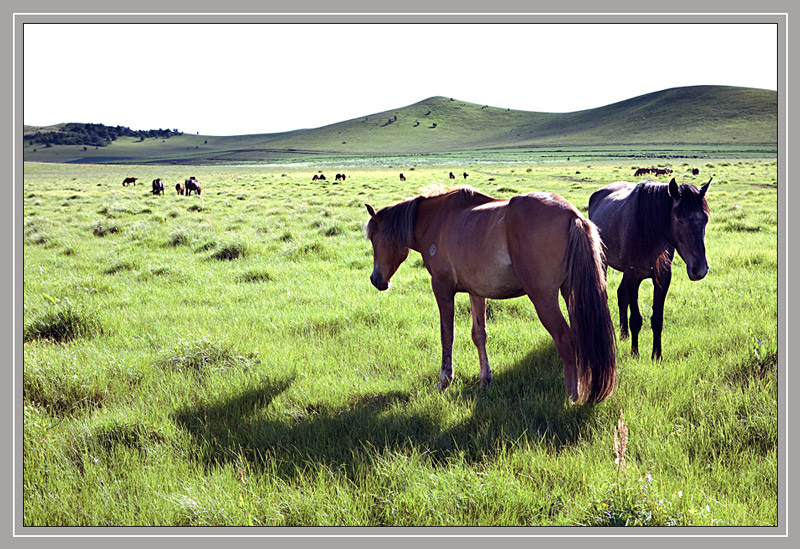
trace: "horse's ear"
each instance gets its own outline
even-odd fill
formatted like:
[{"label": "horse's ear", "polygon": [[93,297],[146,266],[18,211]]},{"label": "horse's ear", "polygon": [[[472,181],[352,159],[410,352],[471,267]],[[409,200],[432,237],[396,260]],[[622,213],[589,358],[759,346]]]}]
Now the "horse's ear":
[{"label": "horse's ear", "polygon": [[376,217],[376,213],[372,206],[368,204],[365,204],[367,210],[371,217],[374,218]]},{"label": "horse's ear", "polygon": [[680,190],[678,185],[673,177],[669,183],[668,189],[670,197],[676,200],[680,200]]},{"label": "horse's ear", "polygon": [[704,196],[706,193],[710,185],[713,178],[712,176],[706,184],[701,187],[701,193],[700,191],[701,196]]}]

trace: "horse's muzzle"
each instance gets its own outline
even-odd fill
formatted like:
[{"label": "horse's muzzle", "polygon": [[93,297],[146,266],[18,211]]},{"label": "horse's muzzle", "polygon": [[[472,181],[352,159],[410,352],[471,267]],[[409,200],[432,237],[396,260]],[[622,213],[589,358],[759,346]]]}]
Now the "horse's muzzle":
[{"label": "horse's muzzle", "polygon": [[374,287],[381,291],[388,290],[389,285],[378,272],[374,270],[370,276],[370,280]]},{"label": "horse's muzzle", "polygon": [[698,281],[702,279],[708,274],[709,268],[707,264],[705,264],[698,266],[694,266],[690,269],[687,265],[687,274],[690,280],[694,281]]}]

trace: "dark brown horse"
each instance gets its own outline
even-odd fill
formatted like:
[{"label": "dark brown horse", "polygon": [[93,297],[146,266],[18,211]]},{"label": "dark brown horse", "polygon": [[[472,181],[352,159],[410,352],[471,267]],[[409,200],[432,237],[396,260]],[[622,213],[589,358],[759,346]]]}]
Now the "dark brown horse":
[{"label": "dark brown horse", "polygon": [[179,183],[177,183],[175,187],[177,194],[182,195],[183,195],[185,191],[184,186],[183,184]]},{"label": "dark brown horse", "polygon": [[406,175],[405,177],[404,173],[400,173],[399,176],[400,180],[402,181],[406,181]]},{"label": "dark brown horse", "polygon": [[[452,356],[455,293],[469,292],[473,320],[472,337],[479,353],[481,387],[490,384],[492,375],[486,352],[485,312],[487,298],[502,299],[528,295],[542,323],[553,338],[563,366],[566,393],[573,401],[600,402],[614,391],[616,376],[614,331],[607,304],[601,245],[596,229],[576,208],[556,194],[538,193],[516,196],[508,200],[497,200],[469,188],[424,195],[376,211],[367,205],[371,218],[367,226],[367,235],[373,245],[374,265],[370,280],[377,289],[386,290],[392,277],[411,249],[420,253],[432,279],[432,286],[440,314],[442,357],[439,388],[445,389],[453,379]],[[559,290],[566,301],[571,327],[566,323],[559,305]]]},{"label": "dark brown horse", "polygon": [[136,182],[138,178],[132,177],[127,177],[123,180],[122,184],[123,186],[127,186],[129,184],[133,184],[135,187]]},{"label": "dark brown horse", "polygon": [[452,179],[456,179],[456,178],[455,174],[451,171],[450,173],[449,171],[449,178]]},{"label": "dark brown horse", "polygon": [[193,190],[197,195],[201,194],[201,188],[198,181],[195,177],[191,177],[184,182],[185,193],[188,197]]},{"label": "dark brown horse", "polygon": [[152,193],[155,195],[163,195],[165,187],[164,182],[159,178],[152,181]]},{"label": "dark brown horse", "polygon": [[630,306],[631,349],[634,356],[638,356],[638,337],[643,321],[638,305],[638,291],[642,279],[652,278],[654,283],[653,310],[651,321],[653,340],[651,358],[660,360],[662,352],[661,339],[665,298],[671,281],[673,256],[676,249],[686,263],[687,273],[692,282],[704,278],[709,270],[704,243],[705,230],[710,214],[705,195],[712,180],[699,188],[686,184],[678,185],[673,178],[668,185],[647,181],[639,183],[616,182],[597,191],[590,197],[588,213],[591,220],[597,225],[605,247],[607,264],[624,274],[617,292],[619,306],[621,339],[628,338],[627,310]]}]

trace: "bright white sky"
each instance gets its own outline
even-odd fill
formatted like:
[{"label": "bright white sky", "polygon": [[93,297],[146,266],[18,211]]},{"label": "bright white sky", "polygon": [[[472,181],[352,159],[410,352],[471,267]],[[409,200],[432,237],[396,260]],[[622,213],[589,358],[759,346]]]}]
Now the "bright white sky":
[{"label": "bright white sky", "polygon": [[711,84],[777,89],[777,24],[541,24],[537,25],[273,24],[24,24],[24,124],[35,125],[80,122],[127,126],[133,129],[173,129],[207,135],[232,135],[276,132],[317,127],[408,105],[436,95],[498,107],[545,112],[566,112],[594,108],[655,91],[680,86]]}]

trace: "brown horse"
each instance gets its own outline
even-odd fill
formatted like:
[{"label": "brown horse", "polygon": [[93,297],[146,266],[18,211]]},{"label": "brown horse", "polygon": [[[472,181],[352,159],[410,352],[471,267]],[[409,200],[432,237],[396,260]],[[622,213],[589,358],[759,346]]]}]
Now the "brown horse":
[{"label": "brown horse", "polygon": [[177,183],[175,187],[177,194],[182,195],[184,194],[184,185],[180,183]]},{"label": "brown horse", "polygon": [[123,186],[127,186],[129,184],[133,184],[135,187],[136,182],[138,178],[132,177],[127,177],[123,180],[122,184]]},{"label": "brown horse", "polygon": [[450,173],[449,171],[449,178],[452,179],[456,179],[456,178],[455,174],[451,171]]},{"label": "brown horse", "polygon": [[402,181],[406,181],[406,175],[405,177],[404,173],[400,173],[399,176],[400,180]]},{"label": "brown horse", "polygon": [[[497,200],[469,188],[423,195],[376,211],[367,205],[371,218],[367,226],[367,235],[373,245],[374,265],[370,280],[378,290],[386,290],[393,275],[412,249],[420,253],[432,279],[432,286],[440,314],[442,357],[439,388],[445,389],[453,379],[452,356],[455,293],[469,292],[473,320],[472,337],[479,353],[481,387],[491,383],[492,373],[487,356],[485,322],[486,298],[503,299],[528,295],[542,323],[553,338],[563,366],[566,393],[573,401],[600,402],[613,392],[616,379],[614,330],[607,304],[601,245],[596,229],[576,208],[556,194],[538,193],[516,196],[508,200]],[[572,326],[568,325],[561,312],[558,298],[559,290],[564,297]]]},{"label": "brown horse", "polygon": [[641,281],[647,277],[654,280],[653,313],[651,320],[653,343],[651,358],[660,360],[662,352],[661,339],[665,298],[671,281],[673,256],[676,249],[684,260],[690,280],[696,281],[705,277],[709,269],[704,244],[705,229],[710,213],[705,196],[712,179],[700,188],[686,184],[678,185],[674,178],[667,184],[645,181],[638,184],[623,182],[612,183],[593,193],[589,202],[588,216],[598,226],[606,251],[607,264],[624,274],[617,292],[620,318],[621,339],[626,339],[628,335],[627,310],[630,306],[631,349],[634,356],[638,356],[638,337],[643,321],[638,305],[638,292]]}]

